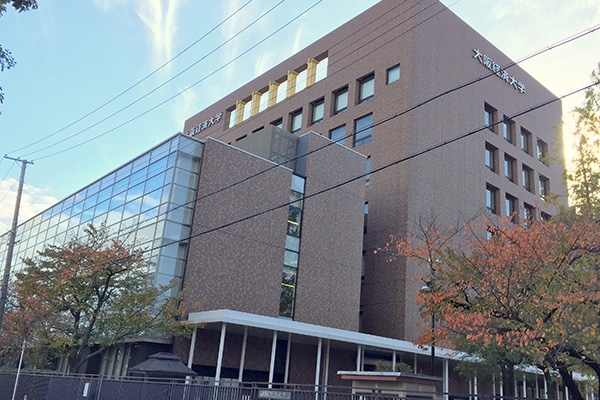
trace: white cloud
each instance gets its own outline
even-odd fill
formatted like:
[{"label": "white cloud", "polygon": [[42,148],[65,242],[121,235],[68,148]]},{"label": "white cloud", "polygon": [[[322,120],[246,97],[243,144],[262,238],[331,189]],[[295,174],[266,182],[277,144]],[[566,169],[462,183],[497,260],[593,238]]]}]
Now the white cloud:
[{"label": "white cloud", "polygon": [[[24,183],[19,214],[19,223],[23,222],[43,211],[59,201],[55,198],[46,194],[50,191],[44,188],[38,188]],[[17,192],[18,184],[17,180],[13,178],[8,178],[0,182],[0,193],[6,194],[0,205],[0,235],[10,230],[12,223]]]},{"label": "white cloud", "polygon": [[151,34],[150,38],[153,50],[153,54],[156,63],[162,63],[172,58],[174,37],[177,32],[177,13],[180,2],[173,0],[139,0],[137,3],[137,14]]}]

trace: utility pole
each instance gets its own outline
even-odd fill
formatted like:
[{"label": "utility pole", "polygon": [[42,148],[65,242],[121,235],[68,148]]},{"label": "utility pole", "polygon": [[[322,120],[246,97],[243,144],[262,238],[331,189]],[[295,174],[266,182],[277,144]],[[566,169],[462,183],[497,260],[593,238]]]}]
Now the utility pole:
[{"label": "utility pole", "polygon": [[11,265],[13,254],[16,238],[16,231],[18,223],[18,218],[21,198],[26,168],[27,164],[33,164],[33,162],[16,158],[12,158],[5,155],[4,158],[22,163],[19,183],[11,231],[10,231],[8,247],[6,257],[6,261],[2,283],[0,289],[0,332],[2,329],[2,325],[7,297],[8,283],[10,276]]}]

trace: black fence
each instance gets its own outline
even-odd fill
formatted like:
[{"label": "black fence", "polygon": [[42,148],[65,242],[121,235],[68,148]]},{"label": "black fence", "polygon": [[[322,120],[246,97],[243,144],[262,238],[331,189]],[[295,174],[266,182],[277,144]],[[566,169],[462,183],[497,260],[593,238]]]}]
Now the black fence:
[{"label": "black fence", "polygon": [[[500,397],[469,395],[402,391],[397,393],[385,393],[368,389],[363,390],[344,387],[301,385],[263,384],[259,383],[249,384],[239,384],[235,382],[227,382],[217,386],[209,382],[187,382],[180,380],[154,380],[127,377],[119,378],[103,378],[96,376],[82,376],[21,373],[19,377],[14,400],[223,400],[392,400],[500,400]],[[11,400],[15,389],[16,374],[12,373],[0,373],[0,400]]]}]

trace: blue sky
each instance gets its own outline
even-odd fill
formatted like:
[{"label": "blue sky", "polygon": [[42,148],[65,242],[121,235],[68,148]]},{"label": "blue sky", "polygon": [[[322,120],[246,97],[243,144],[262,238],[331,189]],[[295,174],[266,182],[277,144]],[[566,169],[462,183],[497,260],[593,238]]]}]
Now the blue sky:
[{"label": "blue sky", "polygon": [[[17,62],[16,68],[0,73],[0,82],[6,97],[0,108],[0,153],[35,161],[27,169],[20,221],[25,220],[112,170],[182,129],[186,119],[374,4],[376,0],[231,0],[225,1],[181,0],[39,0],[40,9],[19,14],[11,10],[0,18],[1,45],[11,50]],[[513,59],[518,59],[600,23],[600,6],[597,0],[503,0],[442,0],[448,7]],[[600,30],[521,65],[559,96],[589,83],[589,75],[600,60]],[[14,162],[5,159],[0,162],[0,234],[7,230],[12,218],[19,168]],[[195,42],[240,8],[237,14],[164,67],[104,107],[78,122],[84,116],[126,90]],[[224,68],[218,69],[315,4],[313,8],[274,36]],[[563,102],[564,111],[569,111],[582,100],[581,96]],[[237,37],[232,36],[271,9],[269,13]],[[152,93],[147,94],[194,63],[191,68]]]}]

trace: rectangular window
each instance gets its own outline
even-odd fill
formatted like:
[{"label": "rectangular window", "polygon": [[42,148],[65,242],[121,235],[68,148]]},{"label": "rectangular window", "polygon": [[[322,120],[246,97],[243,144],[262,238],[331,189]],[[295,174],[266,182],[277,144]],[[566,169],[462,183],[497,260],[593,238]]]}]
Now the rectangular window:
[{"label": "rectangular window", "polygon": [[530,154],[531,148],[531,133],[526,130],[523,128],[521,128],[520,139],[520,146],[522,150],[528,154]]},{"label": "rectangular window", "polygon": [[333,129],[329,132],[331,140],[341,145],[345,144],[346,131],[346,127],[347,126],[343,125]]},{"label": "rectangular window", "polygon": [[371,141],[372,137],[372,113],[365,116],[356,120],[354,124],[354,145],[355,147]]},{"label": "rectangular window", "polygon": [[488,212],[495,214],[497,214],[497,201],[498,189],[490,185],[486,185],[486,208]]},{"label": "rectangular window", "polygon": [[333,114],[337,114],[341,112],[346,110],[348,105],[348,87],[343,87],[345,88],[340,89],[335,92],[334,93],[334,105]]},{"label": "rectangular window", "polygon": [[364,205],[364,224],[363,233],[365,234],[367,233],[368,217],[368,211],[369,209],[368,202],[365,202]]},{"label": "rectangular window", "polygon": [[366,160],[366,167],[365,180],[365,184],[367,187],[370,183],[370,179],[371,163],[371,156],[368,156]]},{"label": "rectangular window", "polygon": [[514,182],[515,174],[514,172],[515,168],[515,159],[507,155],[505,155],[504,162],[504,172],[505,176],[509,181]]},{"label": "rectangular window", "polygon": [[496,110],[487,104],[485,104],[484,107],[484,124],[490,131],[495,132],[496,112]]},{"label": "rectangular window", "polygon": [[[515,211],[516,213],[517,207],[517,199],[514,197],[508,194],[506,194],[505,201],[505,217],[508,218],[516,218]],[[515,222],[517,221],[512,221]]]},{"label": "rectangular window", "polygon": [[523,212],[522,216],[524,224],[527,225],[533,221],[535,219],[534,214],[534,208],[533,206],[526,203],[524,203]]},{"label": "rectangular window", "polygon": [[539,196],[545,199],[548,196],[550,188],[549,187],[549,180],[545,177],[541,175],[539,177],[538,184]]},{"label": "rectangular window", "polygon": [[547,213],[543,212],[541,212],[541,219],[544,221],[549,221],[551,219],[551,215]]},{"label": "rectangular window", "polygon": [[281,129],[283,129],[283,120],[280,118],[276,120],[271,122],[270,125],[272,125]]},{"label": "rectangular window", "polygon": [[359,80],[359,103],[361,103],[372,98],[374,95],[374,85],[375,81],[374,78],[374,74],[369,74]]},{"label": "rectangular window", "polygon": [[322,121],[324,116],[324,99],[322,98],[312,103],[312,110],[311,123],[313,124]]},{"label": "rectangular window", "polygon": [[532,169],[527,166],[523,164],[522,169],[521,179],[523,188],[524,188],[528,191],[532,192],[532,181],[533,173]]},{"label": "rectangular window", "polygon": [[547,163],[546,157],[547,157],[548,148],[547,144],[543,141],[538,139],[537,141],[536,150],[538,160],[545,164]]},{"label": "rectangular window", "polygon": [[293,112],[295,113],[290,114],[291,118],[290,123],[290,132],[293,133],[297,132],[301,129],[302,123],[302,111],[300,108],[300,110]]},{"label": "rectangular window", "polygon": [[400,78],[400,67],[401,66],[397,65],[392,67],[387,70],[387,80],[386,84],[390,84],[399,80]]},{"label": "rectangular window", "polygon": [[501,126],[502,128],[502,134],[505,140],[506,140],[511,143],[514,143],[513,131],[514,123],[509,119],[508,119],[505,115]]},{"label": "rectangular window", "polygon": [[488,143],[486,143],[485,152],[485,167],[491,171],[495,172],[496,170],[497,149],[493,146]]}]

